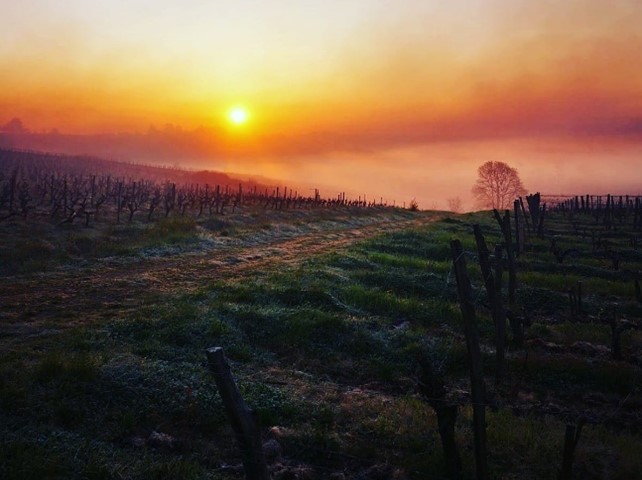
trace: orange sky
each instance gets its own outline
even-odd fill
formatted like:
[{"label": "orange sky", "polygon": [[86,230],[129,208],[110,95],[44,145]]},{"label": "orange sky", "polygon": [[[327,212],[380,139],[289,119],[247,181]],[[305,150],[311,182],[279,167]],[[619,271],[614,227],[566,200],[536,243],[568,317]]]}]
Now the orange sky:
[{"label": "orange sky", "polygon": [[[103,2],[28,0],[3,6],[4,27],[0,32],[0,124],[18,116],[33,130],[57,128],[68,133],[146,132],[150,125],[178,124],[189,130],[204,125],[214,138],[203,156],[212,155],[212,168],[223,165],[230,170],[280,175],[287,178],[338,184],[369,167],[367,186],[399,199],[422,195],[418,179],[442,173],[451,184],[458,175],[443,158],[465,158],[473,182],[476,165],[489,159],[521,163],[527,157],[540,168],[522,171],[527,188],[548,189],[546,172],[558,172],[550,178],[567,178],[558,188],[614,188],[628,177],[596,176],[592,182],[561,171],[559,163],[571,157],[595,166],[610,154],[642,167],[642,133],[642,3],[637,0],[598,0],[534,1],[527,0],[383,1],[275,0],[207,1],[147,0]],[[250,112],[250,122],[233,128],[224,116],[230,107],[242,103]],[[457,194],[468,199],[470,187],[462,188],[460,180]]]}]

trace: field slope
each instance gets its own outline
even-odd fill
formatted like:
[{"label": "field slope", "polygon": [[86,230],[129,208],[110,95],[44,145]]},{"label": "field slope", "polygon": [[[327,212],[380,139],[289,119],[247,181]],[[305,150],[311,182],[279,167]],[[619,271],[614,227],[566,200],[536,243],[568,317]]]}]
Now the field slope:
[{"label": "field slope", "polygon": [[[509,334],[506,381],[494,386],[494,330],[478,268],[471,225],[479,223],[490,245],[501,240],[490,212],[462,215],[383,208],[338,209],[279,211],[242,209],[235,214],[195,220],[178,216],[157,222],[91,227],[12,222],[1,225],[3,238],[0,286],[0,477],[11,479],[48,478],[207,479],[241,479],[240,457],[205,359],[206,347],[223,346],[245,399],[260,417],[273,478],[441,479],[447,476],[435,414],[426,395],[418,393],[419,361],[428,362],[445,381],[449,401],[460,406],[456,432],[465,478],[474,477],[468,369],[449,244],[451,238],[462,239],[473,285],[488,391],[487,427],[491,478],[557,479],[565,424],[586,421],[573,466],[578,478],[634,478],[642,468],[642,380],[640,365],[642,309],[635,299],[633,280],[642,262],[637,250],[614,234],[612,244],[623,257],[616,271],[608,257],[600,258],[561,215],[547,220],[547,235],[554,235],[559,245],[574,249],[573,261],[559,263],[550,252],[548,239],[532,237],[519,261],[518,311],[528,325],[524,346],[514,345]],[[582,312],[570,316],[567,291],[581,281],[584,289]],[[620,359],[611,358],[611,318],[622,324]]]}]

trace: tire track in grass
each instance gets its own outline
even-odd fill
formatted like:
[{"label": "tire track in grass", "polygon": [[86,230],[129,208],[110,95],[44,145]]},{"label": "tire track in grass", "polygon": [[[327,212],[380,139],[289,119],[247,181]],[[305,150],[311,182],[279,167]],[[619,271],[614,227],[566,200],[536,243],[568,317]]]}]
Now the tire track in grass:
[{"label": "tire track in grass", "polygon": [[422,213],[410,218],[394,214],[373,218],[371,223],[356,226],[348,221],[338,221],[334,227],[318,231],[278,231],[271,235],[263,235],[258,239],[250,235],[241,238],[236,244],[218,245],[205,251],[182,253],[164,257],[140,258],[123,263],[117,259],[96,262],[89,267],[74,269],[61,269],[48,274],[0,278],[0,339],[21,334],[37,335],[43,328],[43,322],[50,330],[110,318],[134,310],[151,301],[195,291],[216,280],[237,279],[253,276],[262,271],[300,264],[311,257],[344,248],[359,241],[381,234],[424,225],[442,217],[436,213]]}]

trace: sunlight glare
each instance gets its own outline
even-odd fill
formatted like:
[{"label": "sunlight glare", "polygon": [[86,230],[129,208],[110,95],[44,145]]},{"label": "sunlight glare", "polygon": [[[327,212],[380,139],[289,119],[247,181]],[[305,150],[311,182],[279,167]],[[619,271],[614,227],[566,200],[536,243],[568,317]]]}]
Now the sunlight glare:
[{"label": "sunlight glare", "polygon": [[248,112],[245,108],[241,107],[234,107],[229,111],[228,116],[229,121],[236,125],[240,125],[246,122],[249,116]]}]

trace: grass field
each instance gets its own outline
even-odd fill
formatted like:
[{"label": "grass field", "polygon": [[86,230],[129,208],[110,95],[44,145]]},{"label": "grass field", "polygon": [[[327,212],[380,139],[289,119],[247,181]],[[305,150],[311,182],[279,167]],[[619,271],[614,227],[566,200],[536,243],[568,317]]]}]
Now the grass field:
[{"label": "grass field", "polygon": [[[508,377],[502,385],[494,385],[494,330],[480,276],[471,224],[480,224],[490,246],[499,241],[499,230],[490,212],[460,215],[390,209],[283,212],[242,211],[235,215],[194,220],[178,217],[152,224],[117,225],[101,229],[16,222],[1,224],[0,271],[0,477],[8,479],[76,478],[81,479],[241,479],[240,457],[212,377],[206,367],[205,348],[223,346],[245,400],[258,414],[266,441],[273,439],[269,465],[274,478],[442,479],[447,477],[435,414],[426,399],[417,393],[418,359],[427,359],[445,380],[451,399],[461,406],[456,431],[465,478],[474,478],[473,441],[467,360],[449,244],[452,237],[462,240],[474,289],[488,389],[487,430],[491,479],[555,479],[560,468],[565,425],[586,419],[574,461],[574,474],[581,479],[634,479],[642,470],[642,330],[642,305],[636,301],[633,281],[642,267],[642,253],[631,246],[624,226],[611,239],[622,259],[618,269],[593,251],[590,240],[577,235],[568,218],[555,214],[546,221],[546,234],[577,253],[560,264],[549,250],[549,240],[531,237],[518,261],[517,309],[529,324],[523,349],[508,343]],[[628,322],[621,336],[622,359],[611,356],[612,321]],[[583,288],[583,312],[570,315],[568,292],[580,280]],[[575,219],[590,226],[593,218]]]}]

